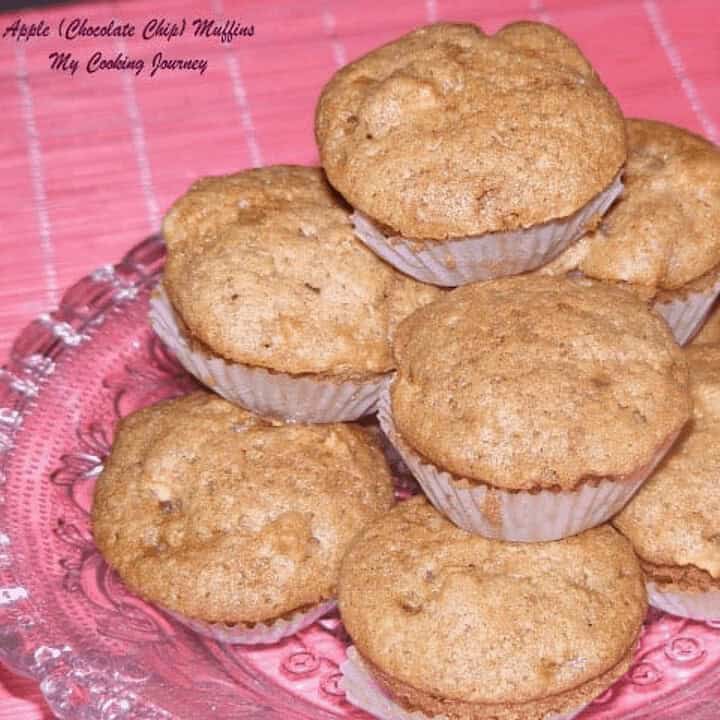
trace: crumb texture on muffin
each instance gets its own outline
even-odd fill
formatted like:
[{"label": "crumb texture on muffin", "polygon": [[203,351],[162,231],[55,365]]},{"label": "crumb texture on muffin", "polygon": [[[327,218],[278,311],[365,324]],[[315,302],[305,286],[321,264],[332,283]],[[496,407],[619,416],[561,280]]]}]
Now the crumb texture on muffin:
[{"label": "crumb texture on muffin", "polygon": [[697,335],[692,340],[690,344],[693,346],[706,345],[720,345],[720,312],[716,305],[715,308]]},{"label": "crumb texture on muffin", "polygon": [[625,189],[621,198],[605,216],[599,227],[540,271],[550,275],[577,270],[590,277],[632,284],[654,290],[674,290],[711,274],[715,277],[720,265],[720,148],[701,137],[678,127],[650,120],[632,119],[627,121],[628,141],[628,160],[624,179]]},{"label": "crumb texture on muffin", "polygon": [[200,392],[143,409],[121,421],[113,448],[97,484],[92,513],[93,536],[101,553],[131,589],[150,600],[192,618],[214,622],[262,622],[334,596],[341,558],[353,537],[367,524],[392,506],[392,476],[382,453],[370,435],[358,426],[342,424],[312,426],[272,424],[211,394]]},{"label": "crumb texture on muffin", "polygon": [[347,207],[328,185],[319,167],[276,166],[199,180],[174,205],[164,220],[163,233],[169,250],[163,282],[172,303],[194,339],[225,359],[288,373],[325,373],[343,375],[382,373],[392,368],[390,339],[398,322],[413,310],[437,296],[440,290],[413,280],[393,269],[354,237]]},{"label": "crumb texture on muffin", "polygon": [[643,566],[650,578],[661,584],[676,586],[681,589],[701,589],[720,588],[720,347],[698,346],[685,350],[690,366],[691,393],[694,401],[693,418],[683,436],[655,473],[626,507],[613,521],[617,528],[629,538],[643,562]]},{"label": "crumb texture on muffin", "polygon": [[396,703],[407,710],[419,710],[430,719],[441,714],[451,720],[548,720],[548,716],[555,718],[570,715],[600,695],[606,690],[629,669],[634,655],[634,648],[631,648],[618,664],[599,677],[563,693],[520,703],[513,701],[494,704],[476,703],[459,700],[450,700],[420,690],[387,675],[365,659],[362,660],[376,679],[388,690]]},{"label": "crumb texture on muffin", "polygon": [[323,165],[330,181],[353,206],[394,233],[405,237],[432,240],[523,228],[570,215],[611,184],[626,159],[625,131],[619,107],[574,43],[555,28],[538,23],[512,23],[490,37],[475,25],[442,23],[422,28],[367,54],[338,71],[323,90],[316,112],[316,135]]},{"label": "crumb texture on muffin", "polygon": [[392,414],[397,431],[410,448],[433,464],[460,477],[513,491],[546,488],[571,489],[592,478],[624,476],[649,463],[658,449],[684,425],[690,414],[687,364],[664,322],[631,294],[602,283],[535,276],[504,279],[466,286],[417,311],[400,325],[394,347],[398,371],[391,388]]},{"label": "crumb texture on muffin", "polygon": [[437,712],[442,701],[487,705],[488,718],[499,705],[532,703],[577,690],[605,676],[611,684],[616,667],[621,673],[634,647],[647,608],[641,569],[628,541],[607,524],[568,539],[549,543],[519,544],[493,541],[462,531],[434,510],[424,498],[417,497],[401,504],[366,529],[354,543],[343,562],[338,594],[342,619],[358,651],[389,686],[403,688],[409,705],[435,698]]}]

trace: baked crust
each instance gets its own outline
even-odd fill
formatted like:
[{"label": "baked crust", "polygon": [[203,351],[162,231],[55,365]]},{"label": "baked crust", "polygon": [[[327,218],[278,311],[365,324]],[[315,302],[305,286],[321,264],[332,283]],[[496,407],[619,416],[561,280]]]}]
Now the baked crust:
[{"label": "baked crust", "polygon": [[720,345],[720,312],[715,305],[714,309],[711,313],[700,331],[690,343],[692,346],[705,345]]},{"label": "baked crust", "polygon": [[337,72],[323,90],[316,112],[316,135],[323,165],[332,184],[352,205],[395,234],[414,239],[433,240],[524,228],[570,215],[608,187],[626,160],[625,130],[619,107],[574,43],[555,28],[538,23],[524,22],[509,24],[490,37],[475,25],[442,23],[421,28],[365,55]]},{"label": "baked crust", "polygon": [[498,280],[464,286],[416,312],[401,324],[394,346],[398,371],[391,387],[392,412],[396,428],[409,447],[442,470],[506,490],[572,489],[594,477],[625,476],[650,462],[657,450],[685,424],[690,414],[687,364],[664,322],[633,295],[603,283],[531,276]]},{"label": "baked crust", "polygon": [[[695,293],[714,293],[714,287],[720,279],[720,266],[716,266],[703,275],[678,288],[670,290],[652,286],[613,280],[602,280],[608,284],[631,293],[654,308],[665,303],[676,302],[687,302]],[[535,274],[559,277],[565,276],[576,279],[582,279],[599,280],[585,275],[581,271],[571,269],[576,263],[565,258],[561,266],[554,261],[534,272]],[[587,235],[577,242],[579,254],[583,252],[582,247],[587,241]]]},{"label": "baked crust", "polygon": [[[338,597],[342,619],[359,653],[412,705],[434,698],[440,703],[497,706],[543,703],[564,693],[572,693],[588,683],[609,684],[633,650],[647,608],[642,571],[629,543],[607,524],[561,541],[541,543],[514,543],[494,541],[460,530],[431,506],[424,497],[415,497],[401,504],[366,529],[352,545],[342,564]],[[577,706],[587,697],[582,693],[569,700]],[[433,715],[439,705],[424,705]]]},{"label": "baked crust", "polygon": [[641,566],[648,580],[654,582],[662,592],[708,592],[720,590],[720,578],[715,578],[706,571],[691,565],[680,566],[657,565],[645,561],[641,560]]},{"label": "baked crust", "polygon": [[450,700],[418,690],[387,675],[367,660],[363,660],[374,676],[388,691],[396,702],[410,712],[418,710],[431,718],[442,714],[450,720],[545,720],[549,714],[564,714],[572,712],[585,705],[600,695],[628,670],[634,657],[634,646],[617,665],[601,676],[564,693],[525,703],[514,702],[498,704],[471,703],[455,700]]},{"label": "baked crust", "polygon": [[145,598],[191,618],[213,622],[252,624],[272,619],[334,597],[341,557],[356,533],[391,507],[393,501],[392,478],[387,462],[371,435],[355,424],[289,425],[268,422],[211,394],[200,392],[145,408],[121,420],[111,453],[96,486],[92,515],[93,536],[101,553],[131,589]]},{"label": "baked crust", "polygon": [[392,368],[390,340],[397,324],[413,310],[441,294],[439,289],[416,281],[394,270],[354,237],[347,207],[327,184],[320,169],[295,166],[277,166],[199,180],[175,203],[162,224],[168,252],[163,283],[171,302],[191,334],[213,353],[232,361],[293,374],[314,373],[347,376],[361,376],[386,372]]},{"label": "baked crust", "polygon": [[588,277],[627,283],[652,294],[664,290],[676,290],[710,273],[716,277],[720,258],[720,148],[701,137],[676,126],[650,120],[630,119],[627,123],[629,149],[623,195],[608,212],[596,231],[587,235],[539,272],[557,274],[579,270]]},{"label": "baked crust", "polygon": [[702,589],[709,581],[720,588],[720,346],[694,346],[685,351],[690,366],[690,387],[694,405],[692,422],[669,455],[631,501],[612,522],[630,540],[637,552],[658,582],[686,583]]},{"label": "baked crust", "polygon": [[[294,378],[310,377],[316,380],[338,383],[349,381],[356,382],[379,381],[387,375],[386,373],[372,374],[367,372],[341,371],[337,370],[333,372],[293,373]],[[189,329],[182,319],[178,311],[171,305],[174,321],[178,329],[178,332],[194,353],[199,353],[207,359],[223,357],[215,352],[197,337],[191,334]],[[279,372],[268,368],[269,373]],[[228,358],[224,358],[228,363],[233,361]],[[205,382],[206,385],[212,386],[212,383]]]}]

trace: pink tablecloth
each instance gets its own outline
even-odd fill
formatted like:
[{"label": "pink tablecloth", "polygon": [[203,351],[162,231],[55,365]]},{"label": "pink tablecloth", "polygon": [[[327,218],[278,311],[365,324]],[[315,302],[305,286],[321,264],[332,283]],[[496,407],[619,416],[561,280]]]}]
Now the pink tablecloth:
[{"label": "pink tablecloth", "polygon": [[[313,107],[321,86],[337,66],[421,23],[437,20],[473,20],[489,31],[521,17],[555,23],[577,40],[629,115],[655,117],[688,127],[718,142],[720,122],[720,2],[714,0],[369,0],[360,3],[325,0],[242,2],[161,0],[152,3],[130,2],[93,3],[0,15],[0,348],[0,363],[10,350],[13,337],[32,318],[55,307],[70,283],[99,266],[116,260],[132,245],[157,229],[167,206],[199,175],[223,173],[248,166],[281,162],[310,163],[316,161],[312,130]],[[217,39],[195,38],[188,29],[182,38],[144,40],[138,35],[153,17],[171,23],[200,17],[229,19],[254,28],[254,35],[223,44]],[[5,671],[0,676],[0,719],[47,717],[33,685]],[[90,25],[135,23],[137,37],[58,39],[58,23],[86,17]],[[142,73],[110,69],[87,73],[86,62],[99,51],[103,58],[143,58],[146,66]],[[195,58],[207,60],[206,72],[161,70],[151,78],[152,58],[160,51],[166,59]],[[51,36],[20,41],[3,32],[18,18],[27,24],[46,21]],[[74,75],[49,68],[53,52],[70,52],[80,63]]]}]

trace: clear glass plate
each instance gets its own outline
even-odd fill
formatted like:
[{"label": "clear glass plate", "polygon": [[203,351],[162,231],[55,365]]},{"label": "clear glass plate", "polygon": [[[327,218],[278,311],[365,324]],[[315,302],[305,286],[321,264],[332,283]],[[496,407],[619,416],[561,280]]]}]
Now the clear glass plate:
[{"label": "clear glass plate", "polygon": [[[230,647],[200,637],[127,592],[99,556],[93,544],[88,522],[93,486],[109,448],[116,419],[157,400],[186,392],[195,384],[163,350],[146,322],[148,296],[162,268],[164,249],[159,239],[150,238],[133,249],[116,267],[103,267],[68,290],[58,311],[34,321],[15,341],[8,366],[0,375],[0,660],[37,681],[56,715],[75,720],[154,719],[322,720],[369,717],[348,704],[338,686],[339,670],[348,640],[337,617],[331,615],[298,635],[271,647]],[[633,669],[579,717],[590,719],[717,720],[720,716],[720,622],[699,624],[653,611],[649,615]]]}]

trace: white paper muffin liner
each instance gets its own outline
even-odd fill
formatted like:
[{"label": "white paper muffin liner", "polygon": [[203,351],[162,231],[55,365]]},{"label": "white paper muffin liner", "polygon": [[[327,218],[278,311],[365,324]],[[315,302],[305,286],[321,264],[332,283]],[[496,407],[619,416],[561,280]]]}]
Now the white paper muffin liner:
[{"label": "white paper muffin liner", "polygon": [[331,600],[319,604],[305,611],[297,612],[286,619],[278,619],[269,624],[259,623],[255,624],[251,627],[241,624],[231,626],[223,623],[211,623],[186,617],[181,614],[165,609],[168,614],[197,633],[221,643],[232,644],[273,644],[286,637],[290,636],[311,625],[336,607],[336,600]]},{"label": "white paper muffin liner", "polygon": [[[339,666],[342,677],[339,683],[340,688],[345,692],[347,700],[355,706],[382,720],[447,720],[446,715],[436,715],[431,717],[420,711],[408,711],[393,701],[374,678],[363,662],[355,648],[351,645],[347,650],[347,660]],[[572,712],[562,714],[550,713],[545,716],[544,720],[573,720],[582,710],[584,706]]]},{"label": "white paper muffin liner", "polygon": [[687,591],[669,591],[661,590],[654,582],[648,581],[646,585],[649,604],[670,614],[702,621],[715,620],[720,620],[720,590],[691,592]]},{"label": "white paper muffin liner", "polygon": [[426,243],[421,249],[413,248],[413,241],[407,241],[401,236],[388,237],[366,216],[357,210],[351,217],[357,236],[378,255],[402,272],[420,281],[441,286],[455,287],[473,282],[523,273],[537,268],[549,262],[585,232],[594,216],[602,216],[623,190],[620,172],[607,188],[570,216],[514,231],[489,233]]},{"label": "white paper muffin liner", "polygon": [[350,421],[375,412],[378,395],[385,377],[381,376],[366,382],[337,381],[281,373],[232,362],[192,349],[179,327],[172,306],[162,287],[158,286],[151,296],[149,317],[153,329],[163,342],[175,355],[183,367],[201,382],[228,400],[260,415],[278,418],[293,422],[322,423]]},{"label": "white paper muffin liner", "polygon": [[532,542],[557,540],[574,535],[600,524],[619,512],[648,477],[675,440],[678,433],[674,433],[657,449],[649,463],[626,476],[583,483],[576,491],[510,491],[467,483],[423,460],[399,437],[392,419],[390,400],[390,382],[381,393],[378,409],[378,419],[383,430],[396,448],[434,506],[454,523],[467,531],[493,539],[521,542]]},{"label": "white paper muffin liner", "polygon": [[715,301],[720,295],[720,276],[715,283],[704,291],[692,292],[676,299],[660,300],[655,301],[653,305],[654,310],[666,320],[678,344],[683,345],[687,344],[701,328],[710,312]]}]

